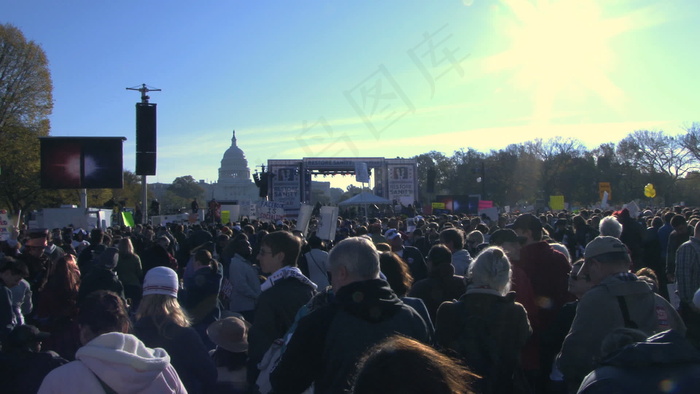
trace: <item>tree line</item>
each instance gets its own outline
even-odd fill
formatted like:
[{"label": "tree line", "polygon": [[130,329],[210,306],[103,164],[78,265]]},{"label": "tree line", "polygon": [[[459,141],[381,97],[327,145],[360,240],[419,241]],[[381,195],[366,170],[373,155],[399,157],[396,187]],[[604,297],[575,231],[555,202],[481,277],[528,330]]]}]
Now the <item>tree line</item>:
[{"label": "tree line", "polygon": [[[700,123],[694,123],[685,129],[685,134],[673,136],[659,130],[635,130],[616,144],[607,143],[589,150],[577,139],[558,137],[547,140],[537,139],[520,144],[512,144],[502,149],[483,153],[470,148],[460,148],[449,157],[440,152],[433,151],[417,156],[420,201],[430,201],[437,195],[458,195],[481,194],[483,200],[491,200],[501,206],[533,203],[538,200],[548,201],[550,195],[563,195],[566,202],[581,206],[589,206],[600,202],[599,182],[607,182],[611,184],[610,204],[621,204],[634,200],[642,200],[645,204],[666,205],[683,202],[689,205],[700,205],[700,144]],[[644,185],[652,183],[658,192],[654,200],[644,196]]]}]

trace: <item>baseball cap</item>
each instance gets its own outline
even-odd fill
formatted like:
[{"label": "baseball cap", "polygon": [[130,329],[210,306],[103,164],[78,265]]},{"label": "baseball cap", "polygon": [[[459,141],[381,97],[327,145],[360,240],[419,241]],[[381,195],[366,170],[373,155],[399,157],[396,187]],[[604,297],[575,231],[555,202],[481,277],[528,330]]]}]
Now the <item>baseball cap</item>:
[{"label": "baseball cap", "polygon": [[584,257],[586,260],[601,255],[611,253],[625,253],[625,258],[627,261],[631,261],[627,247],[617,238],[610,236],[598,236],[588,243],[584,251]]},{"label": "baseball cap", "polygon": [[384,237],[388,240],[392,240],[400,236],[400,234],[397,230],[392,228],[393,229],[389,229],[385,232]]},{"label": "baseball cap", "polygon": [[18,325],[9,333],[7,339],[10,344],[19,347],[24,345],[28,345],[33,343],[40,342],[50,337],[50,333],[40,331],[38,328],[32,325]]}]

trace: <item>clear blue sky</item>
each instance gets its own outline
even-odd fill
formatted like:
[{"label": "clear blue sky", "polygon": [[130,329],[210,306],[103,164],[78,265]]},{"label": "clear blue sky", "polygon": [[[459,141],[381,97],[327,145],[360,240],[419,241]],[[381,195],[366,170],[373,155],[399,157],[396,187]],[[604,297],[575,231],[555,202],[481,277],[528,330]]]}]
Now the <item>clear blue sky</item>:
[{"label": "clear blue sky", "polygon": [[150,182],[170,182],[177,176],[189,175],[214,182],[222,155],[229,145],[234,130],[252,168],[272,159],[290,159],[315,156],[408,157],[435,149],[450,156],[455,149],[471,147],[484,152],[529,140],[557,136],[578,138],[591,149],[604,142],[617,142],[635,129],[659,129],[675,135],[698,118],[700,56],[696,52],[700,29],[695,20],[700,13],[700,2],[684,0],[560,0],[232,1],[73,1],[0,0],[0,23],[12,23],[46,50],[52,74],[55,106],[51,120],[52,136],[126,136],[124,168],[134,170],[135,126],[134,106],[140,95],[124,89],[145,83],[163,91],[150,93],[151,101],[158,104],[158,176],[148,177]]}]

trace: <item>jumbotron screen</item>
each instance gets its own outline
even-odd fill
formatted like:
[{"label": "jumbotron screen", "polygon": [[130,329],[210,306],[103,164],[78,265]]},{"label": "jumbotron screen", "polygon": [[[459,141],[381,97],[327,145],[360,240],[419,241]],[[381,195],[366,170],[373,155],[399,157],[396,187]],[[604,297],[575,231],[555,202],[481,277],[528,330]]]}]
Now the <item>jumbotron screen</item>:
[{"label": "jumbotron screen", "polygon": [[48,189],[71,189],[82,188],[89,189],[112,188],[123,188],[123,145],[124,137],[45,137],[40,139],[41,151],[41,187]]}]

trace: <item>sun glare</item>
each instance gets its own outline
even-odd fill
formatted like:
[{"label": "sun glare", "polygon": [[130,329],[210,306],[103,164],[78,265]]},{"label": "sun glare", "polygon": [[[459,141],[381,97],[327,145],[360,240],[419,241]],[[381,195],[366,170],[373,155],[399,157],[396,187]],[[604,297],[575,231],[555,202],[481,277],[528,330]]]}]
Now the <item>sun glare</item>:
[{"label": "sun glare", "polygon": [[533,109],[533,122],[538,123],[547,123],[554,117],[553,106],[562,100],[579,100],[589,97],[592,93],[612,106],[618,105],[623,98],[622,91],[607,77],[616,57],[610,47],[610,39],[628,28],[630,24],[620,19],[604,18],[600,6],[595,1],[551,0],[528,1],[524,0],[501,0],[509,9],[510,17],[505,23],[505,32],[511,43],[510,49],[487,60],[487,68],[491,71],[510,70],[515,71],[512,82],[517,89],[529,92]]}]

